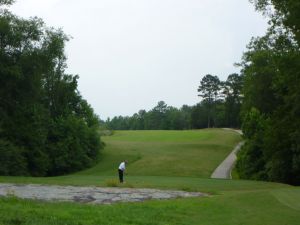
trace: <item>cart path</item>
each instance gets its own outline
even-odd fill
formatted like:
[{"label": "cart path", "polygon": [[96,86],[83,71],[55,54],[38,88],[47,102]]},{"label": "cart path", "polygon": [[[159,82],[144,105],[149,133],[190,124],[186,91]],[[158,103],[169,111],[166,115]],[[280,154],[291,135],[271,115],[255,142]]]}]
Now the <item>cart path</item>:
[{"label": "cart path", "polygon": [[[238,143],[234,149],[227,157],[215,170],[211,176],[211,178],[224,179],[232,179],[231,175],[231,171],[237,159],[236,153],[237,155],[237,153],[241,148],[244,143],[244,141]],[[242,131],[238,130],[233,130],[234,131],[242,135]],[[227,130],[231,130],[233,129],[231,129],[223,128]]]},{"label": "cart path", "polygon": [[0,196],[13,196],[24,199],[29,199],[47,201],[64,201],[84,203],[95,204],[109,204],[119,202],[141,202],[147,200],[158,200],[180,198],[195,197],[208,196],[207,194],[198,192],[189,192],[169,190],[146,189],[124,188],[117,188],[91,187],[64,186],[50,185],[26,184],[12,184],[2,183],[0,186]]}]

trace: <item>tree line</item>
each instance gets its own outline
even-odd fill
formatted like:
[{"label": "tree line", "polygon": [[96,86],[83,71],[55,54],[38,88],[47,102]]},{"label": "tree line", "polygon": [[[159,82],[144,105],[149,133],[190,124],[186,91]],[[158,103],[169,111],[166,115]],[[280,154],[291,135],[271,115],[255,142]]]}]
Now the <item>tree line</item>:
[{"label": "tree line", "polygon": [[[241,178],[281,182],[300,185],[300,8],[300,4],[293,0],[250,0],[258,10],[269,17],[269,28],[264,36],[252,39],[240,63],[241,73],[229,75],[226,81],[222,81],[216,76],[208,74],[201,80],[198,90],[200,100],[199,104],[192,106],[183,105],[180,109],[169,106],[162,101],[149,111],[144,110],[127,117],[118,116],[103,122],[102,125],[110,129],[121,130],[196,129],[210,127],[242,127],[246,142],[238,156],[237,169]],[[18,175],[49,176],[69,173],[91,166],[97,161],[102,144],[98,132],[100,121],[89,104],[82,97],[77,88],[78,76],[66,73],[66,57],[64,53],[65,43],[68,39],[61,29],[48,28],[39,18],[24,19],[17,17],[3,7],[13,4],[14,0],[0,0],[0,157],[0,175]]]},{"label": "tree line", "polygon": [[0,134],[0,175],[18,175],[47,176],[58,175],[73,172],[93,165],[97,159],[102,145],[97,132],[99,125],[99,120],[88,103],[82,97],[77,89],[78,75],[66,74],[66,57],[64,53],[65,43],[69,38],[59,29],[48,28],[39,18],[23,19],[13,14],[3,7],[13,4],[14,0],[0,0]]},{"label": "tree line", "polygon": [[202,99],[199,104],[192,106],[184,105],[180,108],[169,106],[163,101],[158,102],[156,106],[149,111],[141,110],[137,113],[131,116],[117,116],[110,119],[109,118],[104,122],[104,126],[109,129],[116,130],[174,130],[197,129],[215,127],[228,127],[237,128],[241,126],[240,112],[242,101],[242,93],[243,81],[242,76],[235,74],[229,75],[226,81],[222,81],[216,76],[208,74],[203,77],[200,83],[198,91],[201,98]]},{"label": "tree line", "polygon": [[200,103],[194,106],[184,106],[179,109],[168,107],[163,101],[147,113],[144,109],[131,117],[116,117],[106,122],[107,126],[113,129],[189,129],[209,127],[237,127],[242,126],[245,143],[238,156],[237,170],[241,178],[281,182],[299,185],[300,181],[300,18],[300,5],[298,1],[290,0],[249,0],[255,5],[256,9],[269,18],[269,28],[264,36],[253,38],[247,47],[249,49],[243,54],[242,61],[238,64],[242,70],[240,75],[229,76],[226,82],[220,82],[217,76],[207,75],[201,80],[198,92],[202,99]]},{"label": "tree line", "polygon": [[244,96],[242,111],[243,122],[242,127],[246,142],[238,157],[237,169],[241,178],[250,179],[274,181],[300,185],[300,6],[299,1],[291,0],[252,0],[257,10],[269,17],[269,27],[265,35],[261,37],[253,38],[249,45],[240,65],[242,69],[242,74],[244,78],[244,88],[243,92]]}]

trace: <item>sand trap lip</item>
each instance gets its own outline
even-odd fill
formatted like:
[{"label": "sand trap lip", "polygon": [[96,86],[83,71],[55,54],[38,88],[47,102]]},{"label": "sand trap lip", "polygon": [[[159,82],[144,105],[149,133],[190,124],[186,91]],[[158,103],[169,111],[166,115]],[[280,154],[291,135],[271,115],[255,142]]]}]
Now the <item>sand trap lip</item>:
[{"label": "sand trap lip", "polygon": [[168,190],[133,188],[126,188],[94,187],[96,186],[88,187],[66,186],[30,184],[10,184],[4,183],[0,185],[0,196],[15,196],[24,199],[30,199],[48,201],[59,201],[74,202],[94,204],[109,204],[119,202],[140,202],[148,200],[158,200],[180,198],[196,197],[207,196],[207,194],[196,192],[191,192]]}]

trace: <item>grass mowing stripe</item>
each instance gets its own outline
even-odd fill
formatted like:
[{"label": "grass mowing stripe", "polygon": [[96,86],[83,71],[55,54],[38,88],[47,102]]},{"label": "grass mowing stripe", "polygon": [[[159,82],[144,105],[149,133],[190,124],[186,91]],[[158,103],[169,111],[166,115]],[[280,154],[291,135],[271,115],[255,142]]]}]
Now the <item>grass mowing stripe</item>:
[{"label": "grass mowing stripe", "polygon": [[297,225],[299,221],[300,217],[299,213],[282,206],[269,191],[254,191],[256,192],[232,193],[203,198],[183,199],[160,201],[152,201],[141,203],[125,203],[110,205],[100,205],[96,206],[65,203],[48,203],[31,201],[12,198],[8,199],[0,199],[0,224],[28,224],[33,225],[37,224],[50,225],[58,225],[62,224],[71,225],[76,225],[80,224],[89,225],[103,224],[122,225],[157,225],[189,225],[193,224],[210,225],[280,225]]},{"label": "grass mowing stripe", "polygon": [[273,195],[279,202],[288,207],[295,210],[300,211],[300,189],[298,188],[291,188],[289,189],[278,189],[274,190],[271,192]]},{"label": "grass mowing stripe", "polygon": [[[220,129],[204,129],[206,130],[178,131],[118,131],[112,136],[102,138],[107,143],[107,147],[103,152],[103,157],[107,159],[112,157],[117,158],[139,158],[131,162],[129,161],[128,170],[131,175],[187,176],[198,177],[209,177],[214,170],[232,150],[241,139],[240,135],[236,133],[227,131]],[[107,160],[105,164],[100,163],[95,167],[84,174],[90,174],[94,173],[106,175],[114,174],[116,165],[115,161],[109,165],[113,167],[106,166],[108,162],[114,160]]]},{"label": "grass mowing stripe", "polygon": [[103,137],[108,146],[102,153],[102,159],[97,166],[81,172],[66,176],[42,178],[20,177],[0,177],[0,182],[21,183],[32,183],[88,186],[92,185],[99,186],[106,186],[108,180],[117,179],[116,169],[119,162],[125,158],[131,162],[127,168],[129,173],[125,178],[128,186],[170,189],[179,189],[189,191],[199,191],[213,193],[210,197],[204,198],[182,199],[163,201],[152,201],[141,203],[127,203],[97,206],[68,203],[51,203],[22,200],[14,198],[0,198],[0,224],[11,225],[94,225],[98,224],[117,225],[227,225],[298,225],[300,220],[299,205],[299,189],[282,184],[264,182],[237,180],[226,180],[208,179],[210,173],[227,155],[241,139],[236,133],[217,129],[193,131],[121,131],[110,137]]}]

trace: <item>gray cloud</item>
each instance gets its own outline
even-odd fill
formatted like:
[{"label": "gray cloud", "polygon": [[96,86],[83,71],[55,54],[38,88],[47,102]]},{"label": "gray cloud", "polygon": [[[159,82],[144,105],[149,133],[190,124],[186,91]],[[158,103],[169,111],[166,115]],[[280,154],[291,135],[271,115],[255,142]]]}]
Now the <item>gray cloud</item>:
[{"label": "gray cloud", "polygon": [[11,9],[17,14],[24,17],[35,16],[42,17],[48,26],[60,27],[74,38],[67,44],[66,51],[68,58],[68,73],[80,74],[79,90],[93,107],[98,115],[103,119],[117,115],[130,115],[141,109],[150,109],[160,100],[165,100],[167,104],[179,107],[184,104],[192,105],[198,102],[197,89],[200,80],[207,73],[217,75],[224,79],[231,73],[238,71],[232,64],[238,62],[251,37],[261,35],[265,32],[267,25],[266,21],[260,14],[255,12],[253,6],[246,0],[100,0],[19,0]]}]

